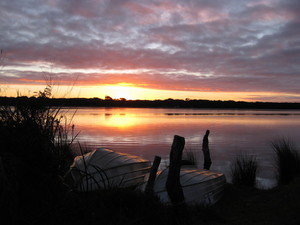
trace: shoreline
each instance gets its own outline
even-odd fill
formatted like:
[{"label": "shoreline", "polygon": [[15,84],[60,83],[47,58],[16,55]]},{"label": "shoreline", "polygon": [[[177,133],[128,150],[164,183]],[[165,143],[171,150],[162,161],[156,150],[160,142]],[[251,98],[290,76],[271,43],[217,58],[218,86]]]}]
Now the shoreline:
[{"label": "shoreline", "polygon": [[13,106],[19,104],[41,104],[45,106],[70,107],[98,107],[121,108],[162,108],[195,109],[227,109],[231,110],[235,109],[244,110],[253,110],[257,109],[270,110],[282,110],[286,109],[291,110],[300,110],[300,103],[294,102],[256,102],[234,101],[209,100],[193,99],[184,100],[178,99],[152,100],[131,100],[109,99],[111,100],[96,98],[46,98],[26,97],[0,97],[0,105],[7,106]]}]

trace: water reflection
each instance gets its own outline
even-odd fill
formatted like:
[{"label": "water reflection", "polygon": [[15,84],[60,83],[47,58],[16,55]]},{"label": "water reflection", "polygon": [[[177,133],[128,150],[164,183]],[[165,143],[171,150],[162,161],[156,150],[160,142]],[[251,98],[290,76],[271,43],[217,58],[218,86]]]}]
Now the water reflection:
[{"label": "water reflection", "polygon": [[130,129],[130,127],[135,126],[137,121],[137,119],[132,115],[126,115],[125,113],[117,114],[106,113],[104,121],[102,121],[102,125],[106,127],[115,127],[121,129]]},{"label": "water reflection", "polygon": [[[203,159],[201,149],[202,139],[204,134],[207,129],[211,130],[210,139],[210,145],[211,155],[213,162],[211,169],[221,171],[229,177],[230,163],[234,156],[241,152],[245,152],[256,155],[259,161],[260,170],[258,179],[261,185],[272,186],[274,181],[273,166],[273,153],[270,143],[276,138],[284,136],[296,141],[300,140],[300,135],[298,131],[300,122],[300,111],[272,111],[242,110],[204,110],[182,109],[153,109],[99,108],[78,108],[74,120],[77,131],[81,131],[79,137],[79,141],[93,147],[107,147],[119,151],[138,155],[153,161],[154,156],[159,155],[167,162],[174,134],[186,137],[186,148],[194,151],[197,157],[199,166],[202,167]],[[296,147],[300,148],[299,143],[296,142]]]}]

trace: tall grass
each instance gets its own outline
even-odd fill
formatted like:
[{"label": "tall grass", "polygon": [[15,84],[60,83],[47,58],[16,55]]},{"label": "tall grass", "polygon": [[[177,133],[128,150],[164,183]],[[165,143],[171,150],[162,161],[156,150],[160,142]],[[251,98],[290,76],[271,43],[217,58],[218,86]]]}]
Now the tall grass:
[{"label": "tall grass", "polygon": [[275,165],[277,180],[279,185],[286,184],[290,183],[295,177],[300,176],[300,157],[293,144],[289,139],[285,138],[281,138],[276,140],[272,142],[272,146],[275,153]]},{"label": "tall grass", "polygon": [[256,175],[258,167],[258,165],[256,157],[252,155],[244,154],[240,154],[234,158],[231,168],[232,183],[236,185],[240,185],[244,186],[255,187],[256,183]]},{"label": "tall grass", "polygon": [[183,152],[183,156],[182,163],[184,165],[196,165],[197,163],[196,154],[197,153],[190,148],[190,149],[185,148]]},{"label": "tall grass", "polygon": [[[14,106],[0,106],[0,201],[0,210],[11,220],[19,219],[23,220],[32,221],[42,216],[61,198],[64,193],[61,178],[68,169],[73,158],[71,151],[71,145],[76,137],[74,134],[74,127],[61,112],[60,108],[55,108],[44,105],[45,100],[51,93],[51,87],[47,86],[44,91],[39,93],[38,97],[30,98],[24,98]],[[13,201],[7,196],[13,196]]]},{"label": "tall grass", "polygon": [[[64,177],[64,181],[66,185],[71,189],[69,190],[87,192],[97,190],[105,190],[115,188],[121,186],[123,180],[121,179],[120,183],[114,184],[107,174],[107,172],[99,166],[93,165],[88,163],[85,157],[86,157],[85,152],[89,151],[87,147],[83,148],[79,142],[78,145],[80,152],[80,157],[82,158],[77,159],[78,163],[83,165],[83,168],[81,169],[74,164],[71,167]],[[77,160],[75,159],[74,163]]]}]

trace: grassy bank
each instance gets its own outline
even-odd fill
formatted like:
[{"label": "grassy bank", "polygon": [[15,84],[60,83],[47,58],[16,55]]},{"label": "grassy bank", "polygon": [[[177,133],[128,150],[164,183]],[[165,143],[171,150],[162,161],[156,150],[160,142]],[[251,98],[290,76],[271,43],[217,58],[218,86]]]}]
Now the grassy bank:
[{"label": "grassy bank", "polygon": [[205,213],[202,214],[205,224],[246,224],[293,224],[295,225],[300,223],[300,217],[299,213],[300,205],[300,178],[291,183],[291,184],[270,190],[261,190],[243,187],[238,187],[228,184],[223,197],[221,201],[208,210],[209,214]]},{"label": "grassy bank", "polygon": [[[67,190],[62,181],[62,177],[68,169],[73,159],[70,146],[74,139],[69,133],[72,129],[65,117],[61,114],[59,109],[48,107],[42,104],[43,101],[37,101],[30,104],[22,102],[16,103],[13,107],[7,106],[1,106],[0,112],[0,205],[1,219],[8,224],[35,224],[35,221],[52,211],[57,205],[61,204],[61,200],[65,197]],[[39,100],[46,98],[50,91],[50,87],[47,87],[44,91],[39,93]]]},{"label": "grassy bank", "polygon": [[[75,225],[94,224],[177,224],[171,207],[161,204],[158,199],[152,196],[148,196],[129,189],[125,190],[117,189],[85,194],[73,193],[68,196],[62,206],[51,213],[37,224],[57,224],[66,225],[71,224]],[[188,207],[188,216],[189,224],[204,224],[217,225],[226,224],[231,225],[252,224],[261,225],[265,224],[280,225],[285,224],[298,225],[300,221],[300,216],[298,212],[300,207],[300,178],[291,183],[291,184],[270,190],[258,190],[253,188],[239,187],[229,184],[226,186],[223,198],[216,204],[210,208],[194,207]]]}]

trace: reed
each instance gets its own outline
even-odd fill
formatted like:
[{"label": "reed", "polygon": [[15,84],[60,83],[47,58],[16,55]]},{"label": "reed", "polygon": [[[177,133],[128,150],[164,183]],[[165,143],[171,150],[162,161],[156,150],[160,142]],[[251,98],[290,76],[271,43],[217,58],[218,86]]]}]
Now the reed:
[{"label": "reed", "polygon": [[85,154],[92,151],[88,146],[82,146],[78,141],[78,150],[80,153],[76,159],[74,159],[73,165],[71,165],[69,169],[63,178],[63,182],[71,191],[88,192],[99,190],[106,190],[120,188],[124,187],[126,175],[122,176],[110,176],[111,171],[109,169],[105,169],[98,165],[90,162],[91,156]]},{"label": "reed", "polygon": [[240,185],[244,186],[255,187],[256,183],[256,175],[258,167],[258,165],[256,157],[252,155],[245,154],[241,154],[237,156],[236,156],[232,164],[231,169],[232,183],[236,185]]},{"label": "reed", "polygon": [[195,150],[194,152],[191,148],[187,149],[189,148],[185,148],[183,152],[183,156],[182,163],[184,165],[196,165],[197,163],[196,155]]},{"label": "reed", "polygon": [[[64,188],[62,184],[61,179],[69,167],[73,157],[71,146],[77,135],[74,134],[74,127],[71,123],[62,113],[60,108],[49,107],[44,104],[51,92],[51,87],[47,86],[43,92],[40,92],[38,96],[30,98],[18,97],[23,100],[28,98],[28,101],[21,101],[13,106],[0,106],[0,158],[1,160],[0,173],[1,186],[0,191],[0,209],[7,210],[4,214],[10,218],[22,218],[25,220],[32,221],[46,213],[49,208],[57,203],[64,193]],[[14,204],[5,196],[8,194],[14,196]]]},{"label": "reed", "polygon": [[276,140],[272,142],[272,146],[275,153],[275,165],[277,180],[279,185],[282,185],[290,183],[293,179],[300,175],[300,157],[293,144],[289,139],[285,138],[281,138]]}]

